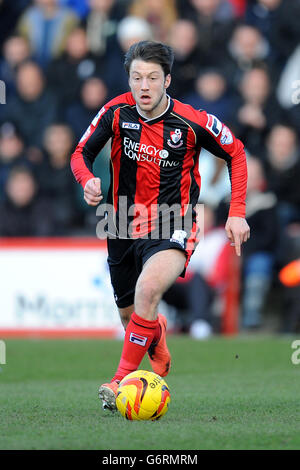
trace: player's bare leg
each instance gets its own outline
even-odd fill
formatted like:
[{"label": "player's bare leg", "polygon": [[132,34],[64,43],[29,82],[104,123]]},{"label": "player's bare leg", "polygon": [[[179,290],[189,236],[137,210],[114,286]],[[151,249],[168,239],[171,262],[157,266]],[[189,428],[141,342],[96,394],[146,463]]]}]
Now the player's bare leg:
[{"label": "player's bare leg", "polygon": [[160,329],[160,334],[158,338],[152,342],[148,350],[149,359],[154,372],[161,376],[166,376],[170,370],[171,362],[171,356],[167,346],[166,339],[167,319],[162,315],[157,313],[157,308],[164,292],[173,284],[184,268],[186,258],[183,252],[176,250],[166,250],[155,254],[146,263],[137,283],[135,298],[135,310],[137,314],[143,318],[151,320],[158,318]]},{"label": "player's bare leg", "polygon": [[169,249],[155,253],[145,264],[136,284],[135,297],[134,305],[136,314],[148,320],[155,320],[157,317],[157,307],[164,293],[176,280],[183,270],[185,265],[186,259],[184,252],[176,249]]}]

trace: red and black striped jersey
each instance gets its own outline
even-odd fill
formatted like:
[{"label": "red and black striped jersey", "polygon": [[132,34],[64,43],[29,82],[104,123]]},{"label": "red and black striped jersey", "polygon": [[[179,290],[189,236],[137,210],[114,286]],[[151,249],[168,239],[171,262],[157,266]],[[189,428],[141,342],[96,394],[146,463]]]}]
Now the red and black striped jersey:
[{"label": "red and black striped jersey", "polygon": [[139,114],[132,93],[128,92],[117,97],[102,107],[84,134],[71,158],[71,167],[77,181],[84,187],[88,180],[94,177],[92,167],[95,159],[104,145],[111,137],[111,182],[107,202],[113,206],[117,215],[120,210],[119,204],[122,196],[126,196],[128,206],[143,207],[150,213],[151,207],[163,204],[170,205],[179,204],[183,209],[188,205],[195,206],[199,198],[201,179],[198,168],[198,159],[202,147],[227,162],[231,184],[231,200],[229,216],[245,217],[245,204],[247,180],[246,158],[243,145],[217,117],[182,103],[175,99],[169,98],[169,106],[163,114],[153,119],[146,119]]}]

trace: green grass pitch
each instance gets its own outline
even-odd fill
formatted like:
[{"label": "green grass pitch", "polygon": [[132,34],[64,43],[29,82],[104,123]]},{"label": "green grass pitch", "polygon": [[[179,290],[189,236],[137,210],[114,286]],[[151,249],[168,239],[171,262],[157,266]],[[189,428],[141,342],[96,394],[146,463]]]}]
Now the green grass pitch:
[{"label": "green grass pitch", "polygon": [[[158,422],[128,422],[117,413],[112,415],[103,411],[97,397],[98,386],[109,379],[117,366],[122,346],[121,340],[6,340],[6,364],[1,366],[0,379],[0,449],[101,449],[105,450],[124,449],[158,450],[247,449],[300,449],[300,366],[291,363],[293,337],[260,337],[214,338],[207,341],[197,342],[185,336],[169,336],[168,341],[173,359],[171,372],[166,379],[171,391],[171,403],[168,413]],[[140,368],[150,369],[149,361],[145,358]]]}]

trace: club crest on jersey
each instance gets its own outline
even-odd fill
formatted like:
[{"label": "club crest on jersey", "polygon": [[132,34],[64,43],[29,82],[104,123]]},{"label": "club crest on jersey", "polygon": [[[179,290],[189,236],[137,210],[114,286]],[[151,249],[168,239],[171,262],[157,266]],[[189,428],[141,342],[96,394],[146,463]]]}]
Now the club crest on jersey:
[{"label": "club crest on jersey", "polygon": [[122,128],[124,128],[134,130],[138,130],[140,128],[140,124],[136,123],[127,122],[123,122],[122,124]]},{"label": "club crest on jersey", "polygon": [[178,148],[182,146],[183,145],[182,134],[181,130],[179,129],[175,129],[175,131],[171,131],[170,134],[171,139],[168,139],[167,142],[170,147],[174,148]]}]

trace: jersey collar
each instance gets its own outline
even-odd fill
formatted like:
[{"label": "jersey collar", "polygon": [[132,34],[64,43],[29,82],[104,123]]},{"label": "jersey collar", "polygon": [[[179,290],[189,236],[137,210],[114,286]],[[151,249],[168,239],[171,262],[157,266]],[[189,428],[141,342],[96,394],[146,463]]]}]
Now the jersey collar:
[{"label": "jersey collar", "polygon": [[137,106],[136,104],[136,110],[140,118],[146,123],[151,125],[164,119],[168,113],[169,114],[172,111],[174,104],[173,100],[171,99],[169,95],[167,95],[168,100],[168,104],[166,109],[160,115],[153,118],[147,118],[144,116],[142,114],[139,110]]}]

